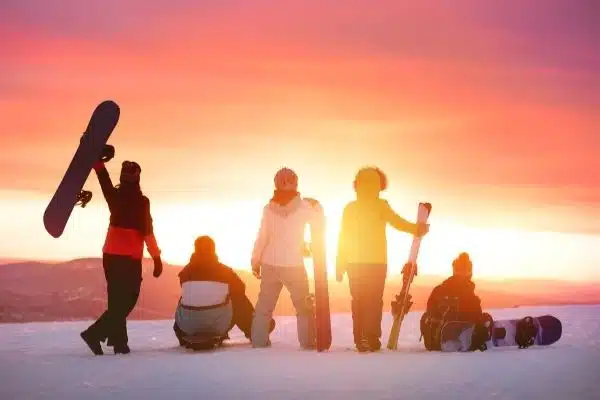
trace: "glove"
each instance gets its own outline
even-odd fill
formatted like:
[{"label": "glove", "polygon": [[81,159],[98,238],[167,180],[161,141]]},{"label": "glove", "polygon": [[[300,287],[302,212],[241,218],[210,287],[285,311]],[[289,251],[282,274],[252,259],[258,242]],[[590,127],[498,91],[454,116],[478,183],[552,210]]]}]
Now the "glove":
[{"label": "glove", "polygon": [[429,231],[429,229],[430,225],[426,223],[416,223],[415,226],[415,236],[420,237],[422,237],[426,235]]},{"label": "glove", "polygon": [[251,260],[252,270],[253,275],[258,279],[261,279],[260,268],[260,263],[256,260]]},{"label": "glove", "polygon": [[93,168],[95,171],[99,171],[105,168],[104,162],[101,160],[99,160],[94,163]]},{"label": "glove", "polygon": [[153,258],[154,263],[154,267],[153,276],[157,278],[162,274],[163,268],[162,261],[160,257],[161,256]]}]

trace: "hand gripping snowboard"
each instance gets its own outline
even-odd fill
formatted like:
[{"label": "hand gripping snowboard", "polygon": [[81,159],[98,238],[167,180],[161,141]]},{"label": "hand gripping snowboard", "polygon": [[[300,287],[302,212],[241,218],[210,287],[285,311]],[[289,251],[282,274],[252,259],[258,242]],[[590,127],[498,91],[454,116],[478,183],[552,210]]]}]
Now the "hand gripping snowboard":
[{"label": "hand gripping snowboard", "polygon": [[[403,283],[401,291],[396,297],[397,301],[393,303],[392,309],[393,321],[387,345],[387,349],[396,350],[398,342],[401,325],[404,317],[412,305],[411,297],[409,293],[409,289],[416,272],[416,262],[422,238],[414,236],[409,255],[408,262],[409,268],[403,269]],[[430,203],[420,203],[418,210],[417,223],[426,223],[431,212],[432,206]]]},{"label": "hand gripping snowboard", "polygon": [[[328,279],[326,257],[325,222],[324,214],[320,205],[315,201],[311,201],[314,207],[321,208],[321,217],[316,225],[311,224],[311,245],[310,250],[313,259],[314,277],[314,307],[316,335],[316,347],[318,352],[330,349],[332,338],[330,312],[330,305],[328,287]],[[306,300],[312,303],[312,298]]]},{"label": "hand gripping snowboard", "polygon": [[550,315],[545,315],[534,317],[527,317],[520,319],[515,319],[492,321],[487,330],[485,337],[481,339],[477,338],[477,325],[470,323],[453,321],[446,323],[442,329],[441,338],[441,351],[446,352],[465,352],[479,349],[484,350],[490,347],[504,347],[515,346],[521,348],[526,348],[533,345],[548,346],[558,341],[562,335],[562,322],[557,318]]},{"label": "hand gripping snowboard", "polygon": [[92,198],[92,192],[82,190],[95,162],[102,158],[103,161],[108,161],[114,157],[114,148],[106,144],[119,119],[120,113],[119,107],[115,102],[108,100],[99,104],[93,112],[86,129],[80,140],[79,145],[58,187],[46,209],[43,218],[45,228],[50,235],[56,238],[61,236],[75,205],[85,206]]}]

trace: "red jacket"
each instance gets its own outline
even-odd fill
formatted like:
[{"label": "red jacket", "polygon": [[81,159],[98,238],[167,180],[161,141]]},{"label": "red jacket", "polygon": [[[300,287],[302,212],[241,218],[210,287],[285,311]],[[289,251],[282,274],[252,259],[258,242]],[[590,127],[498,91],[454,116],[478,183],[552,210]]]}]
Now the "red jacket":
[{"label": "red jacket", "polygon": [[103,249],[104,254],[121,255],[141,260],[143,257],[144,243],[147,247],[152,258],[159,257],[161,253],[154,235],[152,216],[150,210],[150,200],[138,190],[132,190],[128,188],[114,188],[110,176],[103,163],[100,163],[94,167],[105,199],[110,211],[110,222]]}]

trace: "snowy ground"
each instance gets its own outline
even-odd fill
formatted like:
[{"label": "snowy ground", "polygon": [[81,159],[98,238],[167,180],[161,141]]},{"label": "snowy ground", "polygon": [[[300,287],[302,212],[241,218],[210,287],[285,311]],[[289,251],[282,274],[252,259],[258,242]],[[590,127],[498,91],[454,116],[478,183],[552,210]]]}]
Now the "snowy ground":
[{"label": "snowy ground", "polygon": [[[253,349],[235,328],[232,343],[225,348],[209,353],[195,353],[179,348],[171,330],[172,321],[134,321],[129,324],[131,355],[115,356],[108,352],[102,357],[93,356],[79,339],[79,333],[88,322],[12,324],[0,325],[0,399],[150,399],[304,399],[484,399],[596,399],[600,390],[600,306],[528,308],[489,310],[496,319],[550,313],[563,320],[563,338],[551,347],[520,350],[516,348],[494,349],[481,353],[444,354],[426,352],[418,339],[418,320],[421,313],[411,313],[404,322],[399,351],[362,354],[352,351],[351,319],[347,314],[333,315],[334,340],[330,352],[320,353],[297,350],[294,318],[279,318],[271,349]],[[383,327],[385,341],[391,325],[389,315],[385,315]]]}]

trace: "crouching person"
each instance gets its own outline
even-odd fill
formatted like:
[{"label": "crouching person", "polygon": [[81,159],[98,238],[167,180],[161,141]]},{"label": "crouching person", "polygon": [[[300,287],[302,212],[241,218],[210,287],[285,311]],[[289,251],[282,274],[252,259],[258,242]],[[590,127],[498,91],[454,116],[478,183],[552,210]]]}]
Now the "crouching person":
[{"label": "crouching person", "polygon": [[[181,346],[185,344],[184,337],[188,336],[227,339],[229,331],[236,325],[249,339],[251,335],[252,316],[254,312],[254,308],[245,293],[245,284],[231,268],[219,262],[216,252],[214,240],[207,236],[201,236],[194,242],[194,251],[188,264],[180,271],[179,276],[182,292],[175,314],[174,330]],[[274,321],[271,321],[270,331],[274,329]]]},{"label": "crouching person", "polygon": [[441,331],[445,323],[449,321],[457,321],[473,323],[476,327],[472,341],[473,351],[483,346],[488,334],[486,322],[491,321],[491,315],[483,313],[480,299],[475,293],[475,284],[472,280],[472,263],[468,254],[463,252],[452,262],[453,275],[434,288],[431,293],[427,303],[427,308],[420,321],[420,328],[426,349],[430,351],[441,351]]}]

